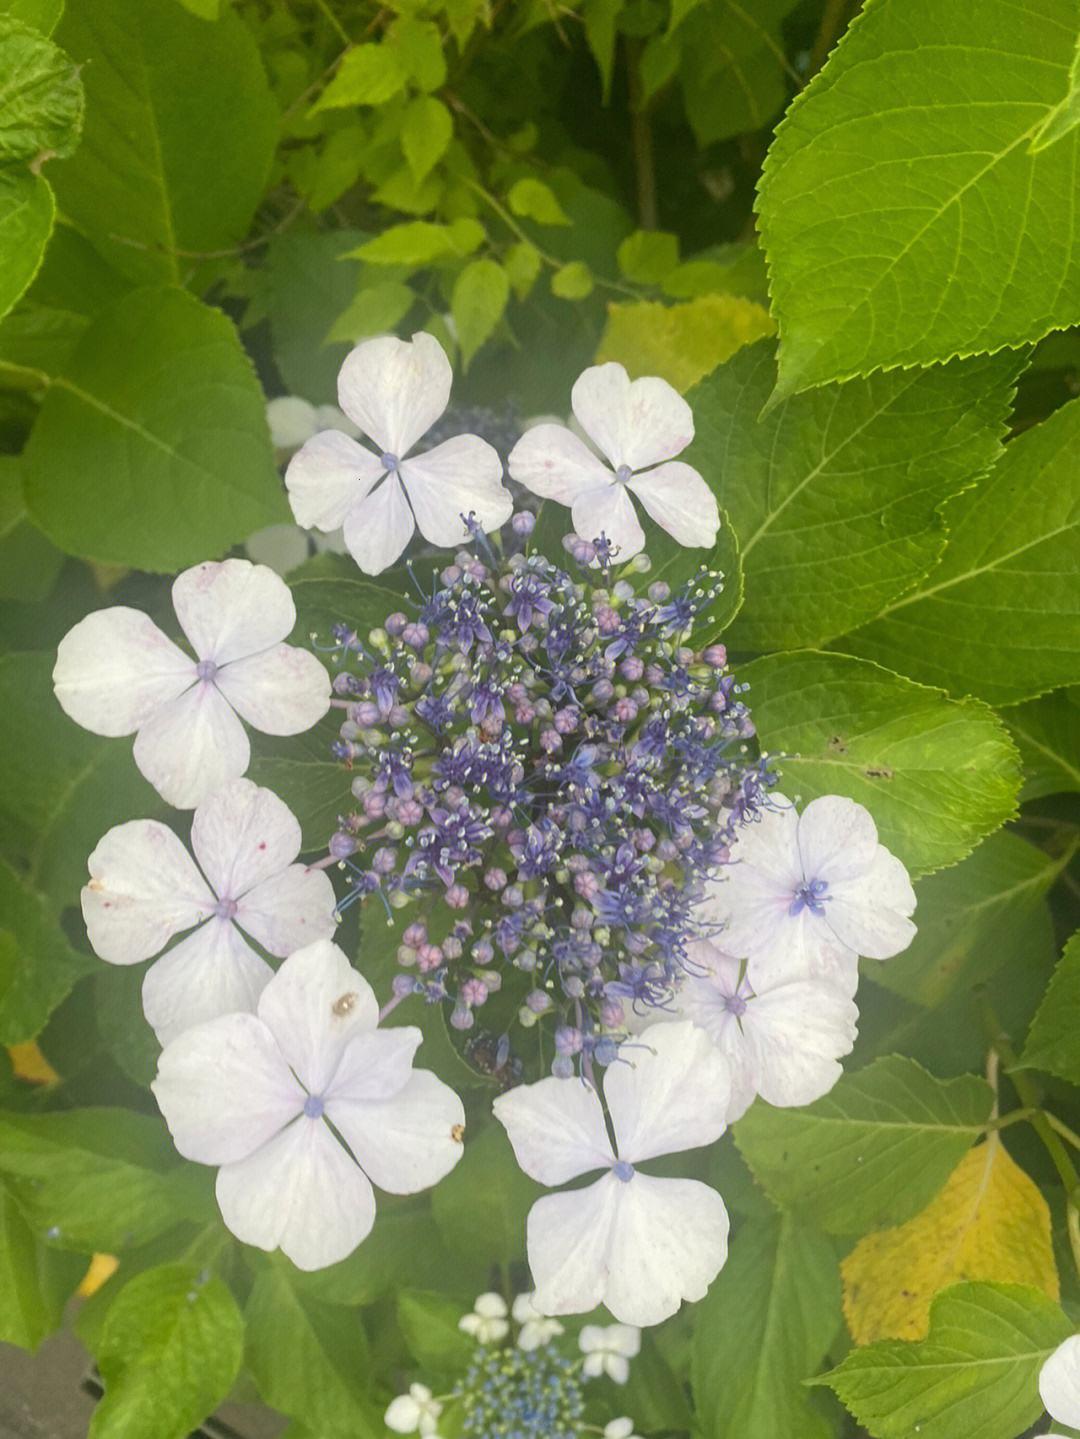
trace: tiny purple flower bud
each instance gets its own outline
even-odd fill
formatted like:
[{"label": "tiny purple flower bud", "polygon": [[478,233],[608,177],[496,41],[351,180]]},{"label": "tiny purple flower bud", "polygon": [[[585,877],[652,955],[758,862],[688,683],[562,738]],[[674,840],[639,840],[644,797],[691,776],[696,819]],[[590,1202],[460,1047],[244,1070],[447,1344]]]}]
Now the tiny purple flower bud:
[{"label": "tiny purple flower bud", "polygon": [[343,831],[337,831],[331,838],[329,845],[329,853],[336,859],[344,859],[353,853],[357,847],[357,841],[353,836]]},{"label": "tiny purple flower bud", "polygon": [[394,612],[385,619],[383,627],[392,638],[400,637],[408,622],[407,616],[401,612]]},{"label": "tiny purple flower bud", "polygon": [[511,516],[511,527],[514,533],[520,537],[526,537],[531,534],[535,526],[536,518],[530,511],[518,511]]},{"label": "tiny purple flower bud", "polygon": [[494,892],[498,892],[504,889],[508,882],[508,877],[504,869],[493,867],[486,871],[483,878],[486,887]]},{"label": "tiny purple flower bud", "polygon": [[404,943],[415,948],[425,943],[427,939],[427,932],[426,925],[420,921],[414,921],[407,926],[402,937]]},{"label": "tiny purple flower bud", "polygon": [[402,641],[410,647],[418,651],[424,649],[430,638],[427,626],[421,622],[410,622],[404,628],[401,634]]},{"label": "tiny purple flower bud", "polygon": [[405,975],[396,975],[392,982],[392,991],[395,997],[399,998],[403,998],[415,992],[416,982],[411,976]]},{"label": "tiny purple flower bud", "polygon": [[372,728],[380,722],[381,715],[377,704],[369,700],[360,701],[351,708],[350,713],[355,723],[362,728]]},{"label": "tiny purple flower bud", "polygon": [[391,847],[385,846],[377,849],[372,858],[371,868],[375,873],[384,875],[393,872],[397,865],[397,850]]},{"label": "tiny purple flower bud", "polygon": [[365,814],[370,818],[381,818],[385,813],[387,798],[384,792],[376,790],[369,790],[363,795],[361,803]]},{"label": "tiny purple flower bud", "polygon": [[608,605],[604,605],[597,608],[594,618],[601,634],[610,634],[619,629],[621,621],[618,611]]},{"label": "tiny purple flower bud", "polygon": [[552,1001],[549,995],[541,990],[532,990],[527,996],[525,1002],[530,1011],[538,1015],[546,1013],[552,1006]]},{"label": "tiny purple flower bud", "polygon": [[641,679],[644,672],[644,663],[640,657],[631,655],[623,659],[619,666],[619,672],[623,678],[631,682],[635,682]]},{"label": "tiny purple flower bud", "polygon": [[715,668],[723,668],[727,663],[727,656],[726,645],[719,643],[708,645],[702,653],[702,660],[708,665]]},{"label": "tiny purple flower bud", "polygon": [[468,906],[470,899],[469,891],[464,885],[456,883],[451,885],[446,889],[444,897],[448,906],[453,909],[464,909]]},{"label": "tiny purple flower bud", "polygon": [[569,1026],[559,1026],[555,1032],[554,1041],[557,1054],[569,1056],[580,1053],[583,1046],[583,1035],[579,1029]]},{"label": "tiny purple flower bud", "polygon": [[663,604],[670,598],[671,592],[669,584],[661,579],[650,584],[647,591],[649,599],[655,603],[659,604]]},{"label": "tiny purple flower bud", "polygon": [[623,1003],[617,998],[605,998],[601,1006],[600,1013],[601,1020],[605,1027],[612,1029],[622,1028],[625,1022]]},{"label": "tiny purple flower bud", "polygon": [[539,737],[540,746],[547,754],[556,754],[561,750],[563,743],[562,737],[553,726],[542,731]]},{"label": "tiny purple flower bud", "polygon": [[459,1002],[474,1006],[480,1006],[485,1002],[488,996],[488,989],[482,980],[471,976],[462,983]]},{"label": "tiny purple flower bud", "polygon": [[573,1061],[569,1056],[557,1055],[552,1063],[551,1070],[552,1076],[561,1079],[569,1079],[573,1077],[574,1071]]},{"label": "tiny purple flower bud", "polygon": [[566,706],[556,711],[553,718],[553,723],[556,730],[563,735],[570,735],[577,729],[580,722],[580,712],[575,706]]},{"label": "tiny purple flower bud", "polygon": [[439,967],[444,962],[444,956],[440,946],[431,943],[427,943],[419,947],[418,954],[418,964],[421,972],[427,973]]},{"label": "tiny purple flower bud", "polygon": [[464,1006],[459,1002],[452,1011],[450,1018],[451,1025],[458,1030],[467,1030],[473,1027],[475,1023],[475,1018],[470,1009]]}]

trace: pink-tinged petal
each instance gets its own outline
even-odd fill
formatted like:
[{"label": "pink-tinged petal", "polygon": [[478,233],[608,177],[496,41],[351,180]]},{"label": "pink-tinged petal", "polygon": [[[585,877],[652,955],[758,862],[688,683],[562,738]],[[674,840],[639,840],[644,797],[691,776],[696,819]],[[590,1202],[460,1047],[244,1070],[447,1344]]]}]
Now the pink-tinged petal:
[{"label": "pink-tinged petal", "polygon": [[612,472],[580,438],[564,425],[545,423],[529,428],[515,444],[508,457],[508,469],[511,477],[534,493],[568,506],[584,491],[610,486],[614,480]]},{"label": "pink-tinged petal", "polygon": [[389,475],[377,488],[349,512],[344,525],[344,536],[346,547],[361,570],[369,576],[380,573],[395,563],[407,546],[414,532],[415,521],[401,484],[396,475]]},{"label": "pink-tinged petal", "polygon": [[262,653],[230,663],[219,671],[216,677],[217,687],[240,716],[260,732],[277,735],[292,735],[302,733],[313,727],[328,711],[330,703],[330,679],[323,665],[310,651],[286,644],[280,644]]},{"label": "pink-tinged petal", "polygon": [[619,1159],[634,1163],[712,1143],[725,1131],[730,1095],[730,1082],[726,1063],[707,1034],[688,1021],[651,1026],[621,1048],[619,1060],[605,1071],[604,1094],[613,1125]]},{"label": "pink-tinged petal", "polygon": [[250,760],[250,746],[242,724],[213,683],[201,682],[161,709],[141,728],[135,740],[134,757],[139,770],[169,803],[179,808],[195,808],[225,782],[243,775]]},{"label": "pink-tinged petal", "polygon": [[351,507],[362,500],[385,471],[381,458],[339,431],[327,430],[308,439],[290,461],[286,470],[285,481],[291,508],[297,523],[306,529],[315,528],[328,532],[341,528]]},{"label": "pink-tinged petal", "polygon": [[751,998],[741,1022],[745,1042],[752,1056],[757,1077],[756,1090],[768,1103],[780,1107],[801,1107],[827,1094],[843,1074],[840,1059],[852,1051],[857,1032],[858,1009],[844,987],[819,980],[782,983]]},{"label": "pink-tinged petal", "polygon": [[428,1070],[416,1070],[398,1092],[387,1099],[355,1101],[339,1093],[333,1084],[326,1102],[326,1114],[337,1128],[371,1181],[378,1187],[394,1194],[412,1194],[433,1186],[454,1168],[463,1154],[464,1108],[457,1094]]},{"label": "pink-tinged petal", "polygon": [[597,540],[602,533],[614,545],[617,558],[621,562],[640,552],[645,542],[644,533],[625,485],[613,483],[602,488],[584,492],[575,497],[571,509],[574,532],[587,541]]},{"label": "pink-tinged petal", "polygon": [[59,643],[53,675],[54,691],[63,710],[78,724],[96,734],[112,737],[133,733],[159,709],[182,694],[196,681],[195,662],[181,651],[144,613],[125,607],[116,607],[91,613],[72,628]]},{"label": "pink-tinged petal", "polygon": [[502,461],[492,446],[478,437],[466,434],[451,438],[427,452],[408,459],[401,467],[401,479],[421,532],[429,542],[442,548],[450,548],[465,541],[469,534],[461,516],[472,513],[485,533],[497,529],[509,518],[513,508],[512,497],[502,484]]},{"label": "pink-tinged petal", "polygon": [[822,879],[832,884],[864,875],[873,862],[878,846],[877,830],[871,815],[864,807],[847,797],[829,795],[812,800],[798,819],[798,842],[803,871],[807,880]]},{"label": "pink-tinged petal", "polygon": [[235,916],[236,923],[273,955],[284,957],[317,941],[330,939],[336,931],[336,899],[332,884],[325,872],[298,865],[291,866],[256,886],[240,899]]},{"label": "pink-tinged petal", "polygon": [[228,559],[221,562],[206,562],[182,572],[173,583],[172,596],[177,619],[200,659],[212,661],[219,666],[258,653],[282,641],[296,624],[295,606],[288,586],[272,569],[241,559]]},{"label": "pink-tinged petal", "polygon": [[232,1013],[184,1031],[166,1047],[159,1058],[157,1076],[151,1086],[177,1148],[184,1157],[205,1164],[224,1164],[245,1158],[274,1136],[302,1110],[306,1097],[267,1027],[252,1013]]},{"label": "pink-tinged petal", "polygon": [[1046,1409],[1054,1421],[1075,1428],[1080,1428],[1080,1335],[1074,1335],[1063,1342],[1050,1356],[1043,1365],[1038,1380],[1039,1394]]},{"label": "pink-tinged petal", "polygon": [[631,382],[623,366],[611,362],[586,369],[572,389],[572,408],[579,423],[617,469],[624,465],[633,470],[644,469],[677,456],[694,437],[693,417],[689,406],[668,382],[656,377],[645,377]]},{"label": "pink-tinged petal", "polygon": [[794,889],[791,885],[755,868],[746,860],[737,860],[725,868],[721,877],[709,885],[698,911],[700,920],[707,926],[723,926],[716,938],[726,952],[743,959],[785,943],[792,927],[791,906]]},{"label": "pink-tinged petal", "polygon": [[[747,959],[747,978],[756,992],[786,982],[806,980],[827,982],[854,994],[858,979],[858,954],[838,940],[826,919],[804,909],[798,916],[789,918],[770,933],[769,942],[762,945]],[[726,945],[728,936],[726,931],[722,937]]]},{"label": "pink-tinged petal", "polygon": [[333,1101],[345,1103],[381,1101],[392,1097],[405,1088],[412,1076],[415,1053],[422,1039],[422,1032],[412,1025],[386,1029],[378,1029],[353,1035],[329,1084],[327,1094]]},{"label": "pink-tinged petal", "polygon": [[272,1032],[290,1066],[310,1093],[324,1095],[352,1036],[375,1029],[378,1017],[378,1005],[370,985],[351,965],[342,951],[327,940],[318,941],[294,953],[284,962],[260,998],[257,1013]]},{"label": "pink-tinged petal", "polygon": [[825,905],[825,921],[837,940],[867,958],[887,959],[907,949],[916,934],[916,927],[909,917],[915,908],[915,896],[906,870],[902,863],[880,844],[869,868],[862,876],[830,886]]},{"label": "pink-tinged petal", "polygon": [[338,399],[342,410],[385,452],[402,459],[440,417],[448,405],[452,381],[452,368],[441,346],[432,336],[420,331],[408,342],[390,336],[364,341],[353,350],[343,363],[338,380]]},{"label": "pink-tinged petal", "polygon": [[562,1079],[550,1076],[535,1083],[517,1086],[495,1098],[492,1111],[506,1130],[520,1167],[530,1176],[551,1187],[612,1164],[614,1157],[599,1098],[593,1088],[574,1079]]},{"label": "pink-tinged petal", "polygon": [[528,1260],[535,1288],[533,1304],[545,1315],[588,1313],[603,1301],[609,1274],[608,1254],[617,1199],[616,1189],[625,1187],[609,1173],[594,1183],[583,1188],[542,1196],[530,1209],[526,1227]]},{"label": "pink-tinged petal", "polygon": [[745,1017],[743,1006],[753,1002],[749,983],[741,979],[742,962],[729,956],[706,940],[689,945],[688,975],[673,1000],[674,1018],[686,1018],[706,1032],[726,1062],[731,1089],[727,1118],[729,1126],[745,1113],[756,1094],[757,1071],[755,1058],[748,1046],[736,1011]]},{"label": "pink-tinged petal", "polygon": [[641,501],[651,518],[674,538],[679,544],[690,547],[713,547],[721,522],[716,498],[698,471],[681,461],[672,461],[632,476],[627,485]]},{"label": "pink-tinged petal", "polygon": [[218,897],[236,900],[260,882],[280,872],[296,858],[301,846],[301,827],[292,812],[273,792],[242,778],[228,782],[210,796],[194,813],[190,838],[195,856]]},{"label": "pink-tinged petal", "polygon": [[131,821],[108,830],[87,860],[91,879],[80,895],[89,941],[100,958],[116,964],[134,964],[158,953],[173,936],[201,922],[216,902],[184,846],[172,830],[157,821]]},{"label": "pink-tinged petal", "polygon": [[215,1184],[218,1203],[226,1226],[241,1241],[269,1251],[279,1248],[301,1270],[310,1271],[326,1267],[346,1258],[370,1234],[375,1218],[375,1199],[369,1182],[322,1120],[303,1116],[245,1160],[222,1167]]},{"label": "pink-tinged petal", "polygon": [[198,1024],[233,1013],[254,1011],[261,993],[274,974],[271,968],[246,942],[231,922],[214,916],[159,959],[147,970],[142,989],[143,1012],[161,1044],[166,1046],[179,1035]]},{"label": "pink-tinged petal", "polygon": [[607,1282],[602,1300],[614,1317],[622,1323],[643,1327],[658,1324],[677,1312],[682,1302],[701,1300],[727,1259],[729,1222],[725,1205],[718,1192],[696,1180],[657,1178],[637,1173],[624,1185],[617,1180],[616,1208],[611,1223]]}]

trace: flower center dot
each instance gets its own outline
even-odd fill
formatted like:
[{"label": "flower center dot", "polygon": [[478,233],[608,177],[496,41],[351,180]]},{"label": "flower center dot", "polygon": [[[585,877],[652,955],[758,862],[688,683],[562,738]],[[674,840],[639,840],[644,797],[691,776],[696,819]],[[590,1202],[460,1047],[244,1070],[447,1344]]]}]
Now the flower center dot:
[{"label": "flower center dot", "polygon": [[196,672],[199,679],[208,682],[213,681],[218,671],[218,666],[215,661],[208,659],[200,660],[196,667]]},{"label": "flower center dot", "polygon": [[624,1160],[619,1160],[612,1166],[612,1172],[617,1179],[624,1183],[628,1182],[633,1178],[635,1171],[633,1165]]},{"label": "flower center dot", "polygon": [[805,906],[815,916],[823,916],[825,912],[824,898],[827,894],[828,884],[827,880],[816,879],[806,882],[795,891],[789,910],[790,915],[797,916]]},{"label": "flower center dot", "polygon": [[215,907],[214,913],[219,917],[226,920],[231,920],[235,915],[238,909],[238,902],[233,899],[225,897],[220,899]]},{"label": "flower center dot", "polygon": [[386,471],[393,472],[399,468],[400,460],[395,454],[388,452],[384,452],[381,456],[381,463]]},{"label": "flower center dot", "polygon": [[309,1095],[305,1102],[303,1111],[306,1116],[312,1119],[318,1119],[322,1117],[325,1107],[323,1098],[315,1095]]},{"label": "flower center dot", "polygon": [[619,484],[626,484],[633,472],[631,468],[627,465],[623,464],[618,467],[615,474],[615,481]]},{"label": "flower center dot", "polygon": [[724,1002],[724,1009],[738,1018],[745,1014],[748,1006],[746,999],[737,993],[725,997]]}]

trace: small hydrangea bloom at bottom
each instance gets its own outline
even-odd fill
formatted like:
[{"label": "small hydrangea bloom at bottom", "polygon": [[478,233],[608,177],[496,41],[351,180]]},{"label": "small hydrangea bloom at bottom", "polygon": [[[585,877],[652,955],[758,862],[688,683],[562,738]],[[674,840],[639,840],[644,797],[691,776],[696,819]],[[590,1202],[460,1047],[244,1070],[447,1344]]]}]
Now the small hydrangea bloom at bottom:
[{"label": "small hydrangea bloom at bottom", "polygon": [[585,1404],[579,1365],[548,1345],[531,1350],[516,1348],[491,1349],[478,1355],[455,1391],[462,1404],[461,1439],[578,1439]]}]

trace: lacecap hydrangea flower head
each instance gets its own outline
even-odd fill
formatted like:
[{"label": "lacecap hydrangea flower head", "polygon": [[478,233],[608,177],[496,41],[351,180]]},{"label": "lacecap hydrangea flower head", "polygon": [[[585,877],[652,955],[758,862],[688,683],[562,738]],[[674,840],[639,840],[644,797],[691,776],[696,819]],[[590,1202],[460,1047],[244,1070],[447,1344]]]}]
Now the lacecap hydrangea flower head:
[{"label": "lacecap hydrangea flower head", "polygon": [[[682,1153],[711,1145],[754,1101],[801,1106],[829,1091],[856,1039],[858,956],[886,959],[911,941],[914,897],[902,864],[883,847],[868,811],[848,798],[822,795],[803,807],[779,793],[777,760],[759,748],[749,707],[712,616],[724,579],[711,562],[720,516],[709,480],[688,461],[693,412],[669,384],[606,365],[589,368],[572,387],[572,410],[587,440],[562,425],[538,424],[501,455],[483,435],[451,433],[449,360],[431,335],[363,342],[341,369],[338,400],[352,430],[315,428],[330,416],[289,412],[287,491],[299,524],[343,534],[362,571],[382,576],[360,622],[348,612],[308,650],[292,642],[296,611],[287,584],[266,568],[230,558],[193,567],[173,584],[175,616],[192,654],[134,609],[108,607],[80,622],[60,645],[54,681],[67,714],[103,735],[135,734],[135,761],[167,801],[195,815],[169,824],[135,818],[108,831],[91,855],[82,906],[92,947],[110,964],[151,963],[143,982],[144,1011],[164,1045],[153,1092],[182,1155],[216,1169],[219,1209],[235,1236],[313,1269],[344,1258],[375,1223],[375,1189],[409,1195],[437,1183],[462,1156],[465,1111],[443,1079],[413,1064],[425,1006],[443,1006],[460,1055],[504,1090],[493,1106],[522,1168],[552,1191],[533,1204],[526,1235],[533,1287],[527,1295],[483,1294],[462,1325],[481,1347],[468,1393],[514,1395],[524,1433],[572,1432],[583,1378],[625,1378],[628,1337],[703,1295],[726,1259],[728,1218],[721,1195],[695,1179],[671,1177]],[[325,742],[341,766],[341,803],[324,852],[302,854],[298,819],[274,793],[243,778],[252,753],[245,726],[280,738],[312,728],[331,708],[338,728]],[[360,905],[362,930],[391,928],[396,972],[364,975],[331,940],[348,908]],[[386,1414],[391,1429],[435,1436],[443,1402],[419,1377]],[[582,1356],[556,1360],[561,1318],[600,1306],[621,1323],[582,1330]],[[477,1397],[463,1433],[489,1434],[491,1416]],[[387,589],[398,597],[372,626],[370,604]],[[664,579],[652,572],[650,534],[665,548]],[[634,1426],[618,1415],[601,1432],[623,1439]]]}]

